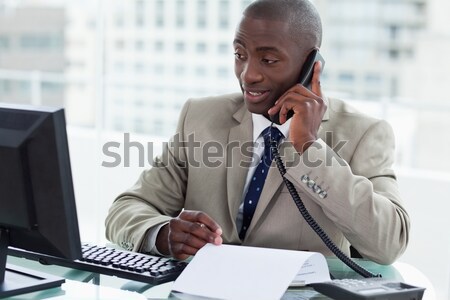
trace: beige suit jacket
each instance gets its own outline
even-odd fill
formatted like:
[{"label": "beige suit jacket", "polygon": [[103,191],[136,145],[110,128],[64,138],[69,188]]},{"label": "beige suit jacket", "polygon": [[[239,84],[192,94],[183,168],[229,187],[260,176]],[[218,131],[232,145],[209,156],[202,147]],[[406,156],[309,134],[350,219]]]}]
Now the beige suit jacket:
[{"label": "beige suit jacket", "polygon": [[[239,239],[235,221],[242,198],[245,181],[251,160],[252,118],[245,105],[241,93],[187,101],[181,113],[176,135],[163,151],[162,157],[158,158],[151,169],[144,171],[135,185],[115,200],[106,219],[106,235],[109,240],[129,249],[139,251],[146,236],[147,230],[178,215],[182,209],[204,211],[222,227],[224,243],[263,247],[316,251],[328,255],[333,255],[300,214],[284,184],[278,170],[273,163],[270,169],[250,227],[244,240]],[[317,222],[342,251],[349,254],[349,244],[353,245],[363,256],[382,264],[389,264],[404,252],[408,242],[409,228],[409,217],[403,206],[392,167],[394,155],[394,137],[391,127],[384,121],[368,117],[358,112],[340,100],[327,98],[328,108],[324,116],[319,132],[319,139],[300,156],[289,142],[283,143],[279,148],[287,167],[286,176],[296,187],[306,207]]]}]

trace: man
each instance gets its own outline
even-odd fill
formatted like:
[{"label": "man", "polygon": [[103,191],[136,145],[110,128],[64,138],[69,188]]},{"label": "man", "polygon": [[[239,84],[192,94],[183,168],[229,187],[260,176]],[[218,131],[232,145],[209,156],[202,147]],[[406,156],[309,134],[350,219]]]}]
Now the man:
[{"label": "man", "polygon": [[[297,83],[305,60],[312,51],[320,47],[322,35],[320,17],[311,3],[306,0],[258,0],[247,7],[237,28],[233,44],[235,51],[235,71],[242,93],[188,101],[182,110],[175,138],[163,151],[163,161],[157,159],[154,168],[143,172],[136,185],[115,200],[106,219],[106,233],[108,239],[131,250],[158,253],[184,259],[194,254],[207,243],[219,244],[224,243],[322,252],[326,255],[333,255],[300,214],[274,163],[267,171],[256,165],[272,153],[265,149],[267,128],[271,123],[270,118],[279,115],[279,124],[274,124],[281,138],[280,152],[287,165],[286,177],[295,187],[311,215],[340,249],[348,254],[350,245],[354,246],[364,257],[388,265],[404,252],[408,241],[409,219],[400,199],[394,173],[391,168],[394,154],[394,138],[390,126],[385,122],[365,116],[339,100],[324,98],[320,84],[321,63],[315,65],[310,89]],[[205,147],[213,145],[218,149],[213,165],[205,159]],[[255,147],[251,148],[254,164],[249,165],[248,142],[255,142]],[[254,187],[253,181],[262,182],[258,187]]]}]

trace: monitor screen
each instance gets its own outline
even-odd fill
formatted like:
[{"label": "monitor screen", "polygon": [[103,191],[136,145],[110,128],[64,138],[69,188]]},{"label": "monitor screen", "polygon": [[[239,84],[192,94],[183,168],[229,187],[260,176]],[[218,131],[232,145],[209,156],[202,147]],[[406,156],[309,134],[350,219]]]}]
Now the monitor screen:
[{"label": "monitor screen", "polygon": [[[0,104],[0,268],[0,295],[12,295],[8,288],[8,274],[14,271],[5,267],[7,247],[11,246],[35,252],[71,259],[77,259],[81,257],[81,248],[72,180],[64,111],[62,109]],[[25,282],[25,286],[34,284]]]}]

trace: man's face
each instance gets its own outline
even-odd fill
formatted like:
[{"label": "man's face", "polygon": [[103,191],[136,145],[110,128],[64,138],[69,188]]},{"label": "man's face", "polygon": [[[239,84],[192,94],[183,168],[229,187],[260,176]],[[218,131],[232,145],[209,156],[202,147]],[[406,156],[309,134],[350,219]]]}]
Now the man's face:
[{"label": "man's face", "polygon": [[268,116],[267,112],[281,95],[291,87],[296,84],[300,73],[301,67],[310,49],[300,49],[291,36],[287,22],[274,21],[244,17],[236,30],[235,39],[233,43],[235,51],[235,72],[240,84],[248,110],[251,112]]}]

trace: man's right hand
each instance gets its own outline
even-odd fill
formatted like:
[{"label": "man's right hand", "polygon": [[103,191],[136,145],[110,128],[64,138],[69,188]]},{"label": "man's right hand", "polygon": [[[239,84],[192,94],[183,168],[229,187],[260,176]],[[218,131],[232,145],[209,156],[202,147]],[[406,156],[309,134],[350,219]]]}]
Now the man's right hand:
[{"label": "man's right hand", "polygon": [[222,237],[221,239],[222,230],[218,224],[210,217],[206,213],[198,211],[191,211],[185,210],[181,212],[179,216],[173,219],[166,225],[162,227],[157,236],[156,242],[156,246],[159,252],[166,255],[170,255],[177,259],[183,260],[194,254],[207,243],[218,245],[222,244]]}]

